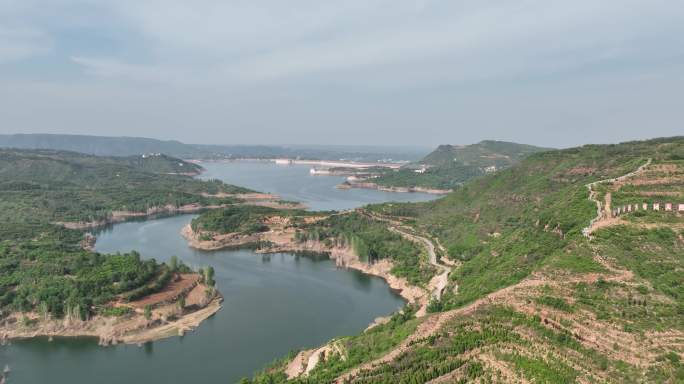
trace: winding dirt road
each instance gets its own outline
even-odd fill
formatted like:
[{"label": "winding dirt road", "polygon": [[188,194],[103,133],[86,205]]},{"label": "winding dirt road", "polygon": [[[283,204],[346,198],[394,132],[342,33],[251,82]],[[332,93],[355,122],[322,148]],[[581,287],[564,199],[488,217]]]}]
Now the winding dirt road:
[{"label": "winding dirt road", "polygon": [[[554,285],[558,283],[545,277],[532,275],[523,281],[491,293],[461,308],[429,315],[418,327],[415,332],[394,348],[379,358],[361,365],[347,372],[336,379],[334,383],[345,383],[350,381],[363,371],[372,369],[383,364],[389,363],[411,348],[414,342],[436,333],[449,321],[457,317],[470,315],[484,305],[499,303],[507,303],[511,305],[510,300],[514,291],[549,285]],[[402,228],[401,223],[368,212],[364,212],[368,217],[391,223],[390,229],[414,241],[423,243],[428,251],[430,263],[443,271],[443,272],[431,280],[430,284],[433,288],[432,297],[439,298],[448,281],[449,268],[438,262],[434,244],[427,238],[413,234]],[[563,280],[563,284],[582,283],[594,283],[600,278],[609,281],[629,282],[635,277],[631,271],[616,268],[611,265],[595,251],[594,259],[607,269],[608,273],[591,273],[576,276]],[[589,227],[583,230],[584,235],[590,238],[591,230],[594,224],[603,218],[602,204],[593,188],[597,184],[608,182],[618,182],[641,173],[646,167],[650,165],[652,160],[648,158],[647,162],[634,171],[619,177],[597,181],[586,185],[590,192],[589,200],[594,201],[597,206],[597,217],[592,220]]]},{"label": "winding dirt road", "polygon": [[431,298],[438,300],[440,299],[442,294],[448,283],[448,276],[451,271],[451,268],[440,263],[437,256],[433,242],[427,238],[406,232],[401,229],[401,227],[390,227],[390,230],[400,234],[406,238],[417,243],[422,243],[425,247],[428,253],[428,262],[442,272],[433,277],[428,285],[431,292]]},{"label": "winding dirt road", "polygon": [[597,197],[597,193],[593,188],[599,184],[619,182],[642,173],[652,162],[652,158],[649,158],[646,163],[642,165],[636,170],[621,176],[614,178],[605,179],[586,184],[586,188],[589,190],[589,195],[588,199],[596,204],[597,208],[597,216],[591,220],[589,226],[584,228],[582,232],[585,237],[592,239],[591,234],[593,231],[601,226],[600,221],[609,219],[604,214],[604,209],[603,204]]},{"label": "winding dirt road", "polygon": [[[373,219],[385,222],[390,224],[389,229],[394,232],[413,242],[423,244],[427,250],[429,263],[441,272],[432,278],[428,284],[428,288],[430,292],[430,298],[437,300],[440,299],[444,290],[448,284],[448,276],[451,271],[451,267],[443,264],[438,259],[434,243],[426,237],[414,234],[400,222],[370,212],[364,211],[361,213]],[[425,308],[421,308],[418,315],[423,315],[426,313]]]}]

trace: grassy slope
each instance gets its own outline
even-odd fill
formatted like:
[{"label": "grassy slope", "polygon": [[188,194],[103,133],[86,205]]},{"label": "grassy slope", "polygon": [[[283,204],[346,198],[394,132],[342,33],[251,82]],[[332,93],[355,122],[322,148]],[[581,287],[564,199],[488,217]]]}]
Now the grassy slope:
[{"label": "grassy slope", "polygon": [[[681,218],[663,217],[657,220],[664,228],[651,228],[621,225],[599,230],[591,243],[580,232],[596,214],[595,204],[587,200],[587,183],[628,173],[652,157],[655,165],[684,159],[684,137],[603,146],[588,146],[560,151],[535,154],[511,169],[473,181],[441,200],[417,204],[383,204],[369,209],[399,217],[436,239],[447,249],[446,256],[463,262],[451,275],[452,282],[442,300],[431,307],[432,311],[450,311],[434,315],[445,315],[501,288],[511,286],[534,274],[545,284],[516,289],[489,304],[481,304],[468,316],[456,316],[433,335],[414,343],[393,361],[362,372],[352,381],[364,383],[422,383],[451,371],[453,382],[509,382],[523,379],[536,382],[573,382],[580,377],[591,382],[656,382],[671,383],[684,381],[682,336],[684,330],[684,231]],[[341,373],[333,359],[318,367],[310,377],[298,380],[302,382],[330,382],[329,378]],[[616,268],[632,271],[634,275],[609,280],[619,274],[596,260],[598,254]],[[256,376],[255,383],[280,381],[276,370]],[[355,343],[375,344],[372,335],[365,333],[353,338]],[[683,192],[684,185],[680,184],[673,188]]]},{"label": "grassy slope", "polygon": [[[484,141],[476,144],[465,146],[458,146],[442,145],[419,162],[405,167],[398,171],[387,171],[380,177],[372,180],[380,185],[402,187],[412,187],[416,186],[441,189],[451,189],[473,178],[484,175],[487,167],[493,166],[497,169],[502,169],[510,167],[531,154],[542,151],[546,151],[548,149],[522,144],[494,141]],[[414,169],[427,166],[427,171],[421,174],[414,172]]]},{"label": "grassy slope", "polygon": [[420,163],[430,166],[439,167],[445,167],[457,163],[463,165],[468,165],[485,167],[492,165],[499,167],[509,166],[520,161],[531,154],[549,149],[530,145],[498,141],[486,140],[476,144],[461,146],[442,145],[434,151],[426,156]]},{"label": "grassy slope", "polygon": [[589,146],[532,155],[518,166],[491,176],[475,180],[446,197],[435,202],[420,204],[397,204],[378,206],[372,209],[400,216],[409,216],[416,226],[438,238],[450,257],[464,262],[463,266],[451,277],[459,282],[459,294],[446,299],[445,308],[454,307],[473,300],[495,290],[519,281],[535,270],[545,266],[554,266],[579,272],[599,269],[591,260],[591,252],[580,232],[595,215],[595,205],[587,199],[586,183],[624,174],[635,169],[650,157],[669,158],[684,147],[684,140],[678,140],[676,146],[665,147],[658,153],[659,141],[630,143],[608,146]]}]

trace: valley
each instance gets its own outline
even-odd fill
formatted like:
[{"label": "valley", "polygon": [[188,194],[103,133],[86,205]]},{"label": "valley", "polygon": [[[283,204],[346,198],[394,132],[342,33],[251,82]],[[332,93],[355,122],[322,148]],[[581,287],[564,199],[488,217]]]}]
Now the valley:
[{"label": "valley", "polygon": [[[233,284],[219,271],[220,289],[215,291],[214,255],[250,255],[270,263],[274,256],[299,254],[318,255],[337,270],[379,277],[406,302],[402,309],[389,310],[376,319],[364,316],[366,323],[350,335],[320,333],[315,344],[295,343],[297,350],[279,359],[249,380],[242,370],[242,382],[346,383],[467,381],[546,382],[676,382],[684,372],[680,362],[684,339],[682,325],[682,214],[680,210],[683,139],[669,138],[607,146],[591,146],[530,154],[510,168],[475,178],[442,198],[421,202],[381,202],[362,206],[347,204],[348,193],[387,193],[379,191],[335,190],[335,176],[321,177],[308,174],[306,166],[279,166],[257,162],[206,164],[200,180],[182,176],[177,188],[185,188],[184,199],[167,203],[170,213],[181,213],[189,203],[196,215],[150,221],[177,223],[169,236],[177,238],[158,263],[125,248],[108,248],[107,227],[88,244],[91,249],[129,252],[93,261],[138,260],[153,272],[134,290],[110,291],[85,313],[77,300],[64,306],[41,305],[28,315],[15,312],[3,320],[6,339],[39,336],[98,335],[101,343],[141,343],[192,331],[202,333],[201,322],[210,316],[224,318],[219,308]],[[69,228],[91,229],[94,217],[114,224],[117,213],[93,208],[94,214],[77,216],[62,209],[42,212],[44,223],[34,228],[70,235],[70,243],[49,243],[51,247],[76,246],[70,252],[87,256],[77,240],[83,233]],[[16,166],[13,171],[18,181],[5,187],[7,191],[30,187],[49,199],[58,189],[75,187],[24,181]],[[313,182],[326,182],[317,201],[299,190],[289,179],[295,172]],[[275,190],[244,169],[263,169],[274,172],[267,182],[284,177]],[[10,253],[26,248],[19,233],[13,243],[3,243]],[[160,213],[154,206],[148,208],[125,218],[134,219]],[[215,179],[228,180],[271,193],[256,193]],[[140,177],[161,178],[148,171],[138,176],[125,167],[130,182]],[[38,154],[34,161],[50,163],[57,154]],[[119,210],[128,197],[122,195],[108,205]],[[179,260],[168,256],[181,249],[192,250]],[[340,202],[326,201],[332,191],[340,194]],[[4,201],[18,208],[24,199]],[[145,295],[123,300],[138,289]],[[117,312],[117,318],[105,321],[105,314]],[[114,229],[126,225],[142,226],[136,222],[116,224]],[[95,189],[87,196],[110,193]],[[11,152],[13,162],[24,154]],[[264,365],[252,359],[253,370]],[[409,198],[421,195],[395,194]],[[72,278],[65,275],[66,288]]]}]

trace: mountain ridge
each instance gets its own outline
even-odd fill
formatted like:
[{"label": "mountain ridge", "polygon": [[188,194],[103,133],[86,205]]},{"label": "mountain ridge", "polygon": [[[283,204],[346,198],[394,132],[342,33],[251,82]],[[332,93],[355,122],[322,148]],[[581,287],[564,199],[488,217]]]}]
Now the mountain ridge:
[{"label": "mountain ridge", "polygon": [[354,160],[363,162],[390,161],[415,161],[426,153],[427,149],[415,147],[346,146],[286,145],[190,144],[175,140],[162,140],[142,137],[53,134],[18,134],[4,135],[0,134],[0,147],[23,149],[50,149],[71,151],[101,156],[129,156],[150,153],[162,153],[172,156],[187,159],[228,159],[251,158],[273,159],[282,157],[287,158],[298,158],[316,160]]}]

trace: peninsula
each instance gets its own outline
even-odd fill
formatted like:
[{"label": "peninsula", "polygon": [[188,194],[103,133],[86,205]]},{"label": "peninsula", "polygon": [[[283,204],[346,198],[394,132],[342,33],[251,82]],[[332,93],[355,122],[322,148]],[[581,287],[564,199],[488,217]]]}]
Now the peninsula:
[{"label": "peninsula", "polygon": [[196,272],[176,260],[168,264],[143,259],[137,252],[113,255],[103,255],[92,251],[96,238],[85,230],[130,219],[164,214],[201,211],[206,209],[248,204],[260,206],[289,207],[298,205],[280,201],[277,196],[262,194],[216,181],[203,181],[190,178],[203,170],[200,166],[160,154],[125,157],[100,157],[69,152],[46,150],[8,150],[0,150],[0,191],[0,248],[3,276],[0,286],[0,338],[6,339],[42,336],[91,336],[100,338],[100,344],[123,343],[140,343],[187,332],[220,309],[221,296],[213,285],[212,271],[206,269]]},{"label": "peninsula", "polygon": [[437,194],[446,194],[470,180],[508,168],[516,164],[529,155],[550,149],[522,144],[490,140],[486,140],[475,144],[459,146],[447,145],[442,145],[419,161],[404,164],[400,167],[390,168],[377,166],[360,169],[341,166],[315,170],[311,172],[320,175],[341,175],[348,176],[347,180],[337,187],[342,188],[358,188],[375,189],[392,192],[417,192]]}]

